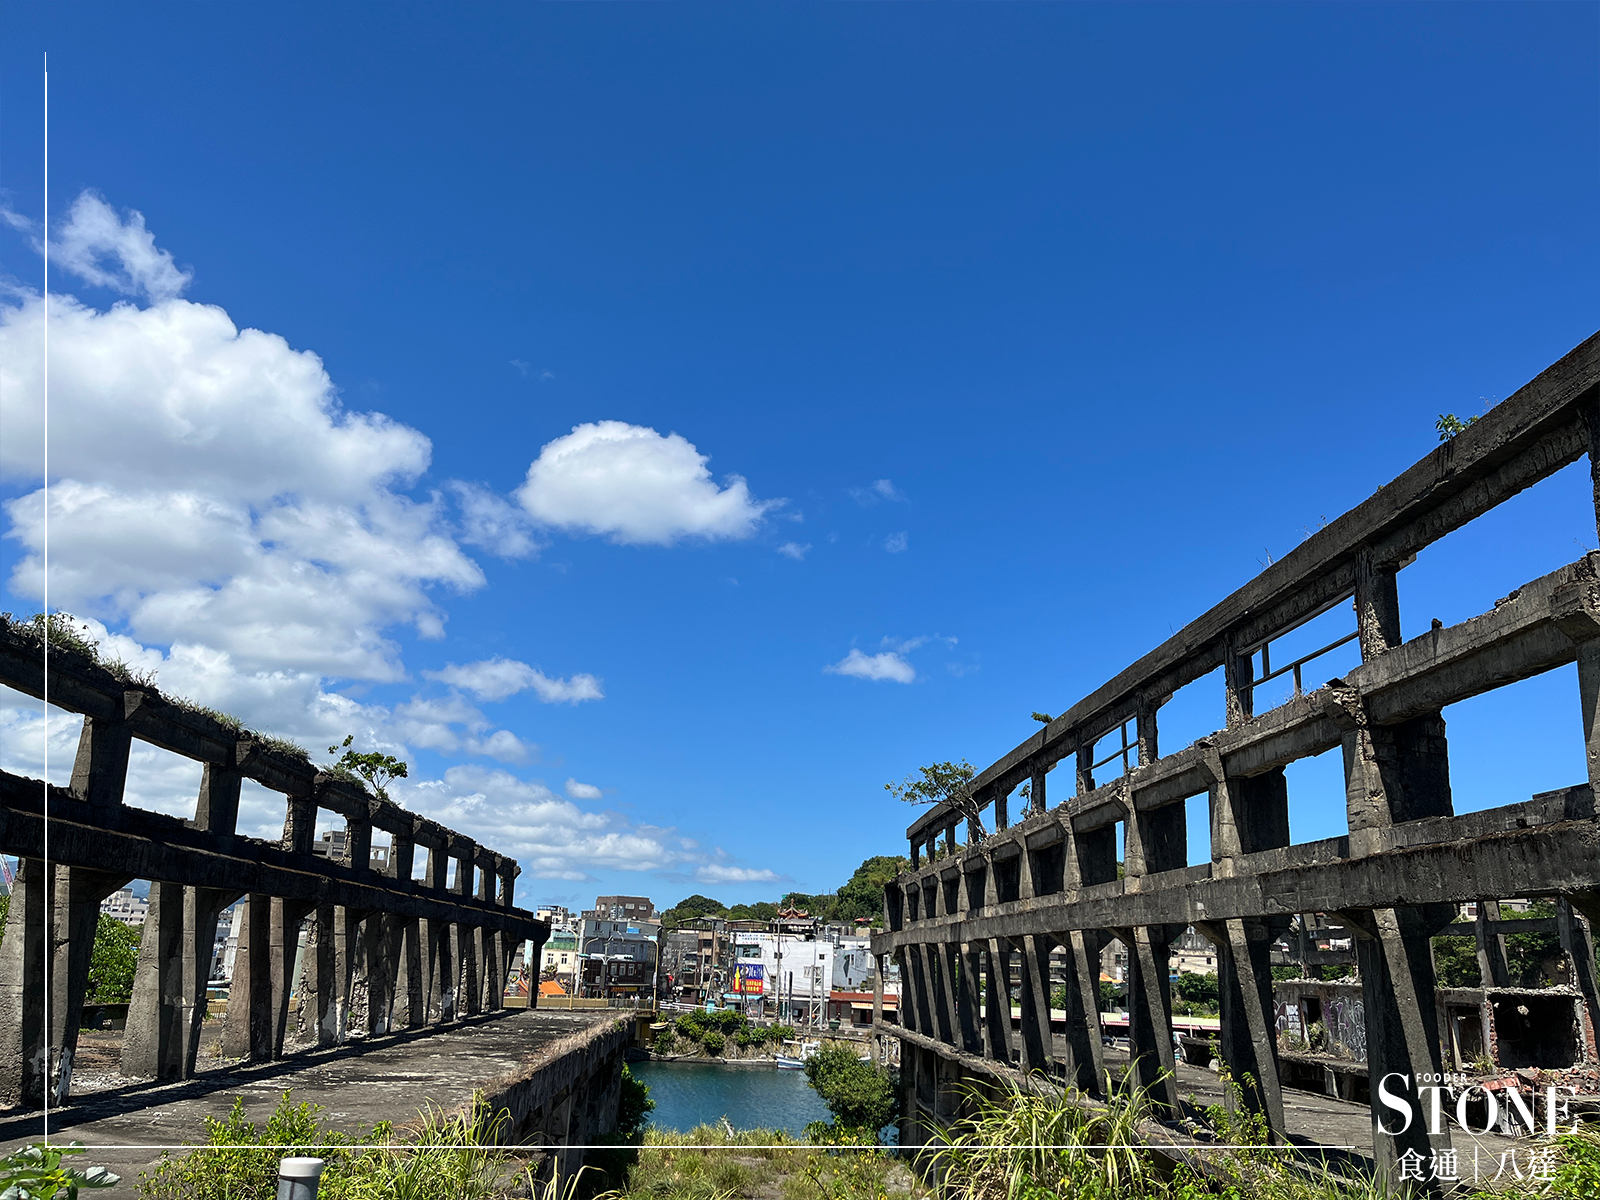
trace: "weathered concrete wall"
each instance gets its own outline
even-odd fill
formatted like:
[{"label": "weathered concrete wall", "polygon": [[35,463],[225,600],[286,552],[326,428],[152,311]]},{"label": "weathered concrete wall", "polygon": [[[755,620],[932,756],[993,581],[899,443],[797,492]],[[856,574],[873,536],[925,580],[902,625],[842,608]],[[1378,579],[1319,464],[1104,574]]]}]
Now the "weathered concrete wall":
[{"label": "weathered concrete wall", "polygon": [[[1600,335],[1596,335],[1455,437],[977,775],[968,802],[933,807],[907,830],[913,867],[885,889],[886,931],[872,949],[901,967],[903,1028],[878,1024],[926,1056],[1050,1074],[1095,1094],[1104,1080],[1096,993],[1100,947],[1113,936],[1127,946],[1133,1072],[1168,1110],[1176,1109],[1167,946],[1191,924],[1218,949],[1222,1054],[1236,1075],[1255,1079],[1244,1100],[1285,1131],[1269,950],[1299,913],[1332,913],[1353,932],[1361,993],[1360,1029],[1346,1029],[1347,1044],[1361,1047],[1370,1078],[1398,1071],[1413,1080],[1445,1068],[1430,942],[1466,903],[1529,895],[1556,899],[1562,943],[1587,1028],[1600,1024],[1591,925],[1600,915],[1600,553],[1518,586],[1484,615],[1401,642],[1399,575],[1421,549],[1587,454],[1600,493]],[[1573,662],[1589,778],[1521,803],[1457,816],[1451,797],[1445,706]],[[1335,748],[1345,766],[1347,835],[1296,845],[1292,842],[1285,765]],[[1361,665],[1316,688],[1318,653],[1271,668],[1273,641],[1346,604]],[[1158,746],[1158,710],[1179,689],[1220,667],[1226,727],[1170,754]],[[1069,953],[1065,1050],[1050,1037],[1048,953],[1057,945]],[[1427,1156],[1450,1145],[1416,1121],[1404,1136],[1377,1138],[1382,1171],[1407,1149]],[[1209,808],[1211,861],[1188,864],[1185,800],[1204,795]],[[940,1117],[935,1068],[918,1060],[906,1092],[912,1120]],[[1258,688],[1294,683],[1292,696],[1258,713]],[[1022,1002],[1022,1030],[1001,1019],[1014,980]],[[1031,785],[1019,824],[1009,821],[1013,790]],[[1482,961],[1495,967],[1494,921],[1487,922]],[[1066,784],[1055,787],[1051,772],[1067,760]]]},{"label": "weathered concrete wall", "polygon": [[[69,789],[0,772],[0,852],[21,858],[10,918],[0,945],[0,1098],[29,1107],[63,1103],[70,1097],[72,1066],[100,900],[137,877],[153,882],[122,1054],[124,1073],[135,1076],[184,1079],[193,1074],[218,915],[241,897],[248,898],[229,1005],[226,1051],[256,1061],[282,1056],[289,1020],[289,998],[301,929],[310,920],[317,932],[303,1001],[314,1005],[318,1044],[338,1043],[350,1034],[351,1001],[360,976],[364,1035],[443,1022],[501,1006],[501,984],[518,941],[545,942],[550,927],[513,903],[517,862],[314,767],[309,761],[145,685],[129,684],[92,660],[54,644],[47,649],[28,629],[0,622],[0,683],[85,717]],[[130,750],[135,739],[205,764],[193,820],[130,808],[123,801]],[[287,797],[283,839],[271,843],[236,833],[241,780],[249,778]],[[348,860],[335,862],[312,853],[318,810],[328,809],[346,818]],[[374,827],[393,836],[387,864],[374,870],[368,852]],[[428,852],[426,880],[412,879],[417,846]]]},{"label": "weathered concrete wall", "polygon": [[615,1130],[626,1049],[634,1039],[633,1021],[625,1016],[547,1013],[539,1015],[545,1023],[566,1019],[575,1028],[567,1037],[543,1050],[538,1058],[517,1071],[494,1080],[485,1087],[485,1097],[492,1110],[509,1112],[507,1144],[551,1146],[548,1167],[563,1177],[581,1168],[584,1146],[593,1145]]}]

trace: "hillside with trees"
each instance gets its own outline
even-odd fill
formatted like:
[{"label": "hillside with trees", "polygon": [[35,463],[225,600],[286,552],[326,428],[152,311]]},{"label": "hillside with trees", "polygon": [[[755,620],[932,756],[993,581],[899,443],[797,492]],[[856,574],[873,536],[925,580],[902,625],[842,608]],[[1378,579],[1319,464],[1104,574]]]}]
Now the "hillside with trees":
[{"label": "hillside with trees", "polygon": [[881,927],[884,885],[910,866],[909,859],[903,856],[873,856],[863,861],[847,882],[835,892],[822,894],[786,893],[777,901],[727,906],[713,898],[698,894],[686,897],[661,915],[665,928],[678,928],[704,917],[744,920],[771,921],[780,908],[791,907],[800,909],[824,922],[853,922],[863,918]]}]

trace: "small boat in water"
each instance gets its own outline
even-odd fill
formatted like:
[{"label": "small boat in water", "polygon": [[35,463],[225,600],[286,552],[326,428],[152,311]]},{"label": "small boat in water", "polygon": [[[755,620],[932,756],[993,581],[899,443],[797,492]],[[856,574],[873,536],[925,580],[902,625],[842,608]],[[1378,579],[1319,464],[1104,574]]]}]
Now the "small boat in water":
[{"label": "small boat in water", "polygon": [[776,1066],[780,1069],[802,1069],[806,1061],[817,1053],[821,1045],[819,1041],[786,1041],[782,1043],[785,1047],[796,1046],[798,1051],[794,1054],[779,1054],[775,1055]]}]

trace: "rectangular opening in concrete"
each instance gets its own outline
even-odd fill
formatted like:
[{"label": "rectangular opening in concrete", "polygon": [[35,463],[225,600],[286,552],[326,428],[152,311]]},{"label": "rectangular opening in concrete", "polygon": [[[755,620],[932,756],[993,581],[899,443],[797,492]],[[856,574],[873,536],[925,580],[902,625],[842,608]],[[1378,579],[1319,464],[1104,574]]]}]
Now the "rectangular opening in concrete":
[{"label": "rectangular opening in concrete", "polygon": [[7,687],[0,687],[0,769],[32,779],[46,778],[51,784],[62,787],[70,786],[72,769],[83,721],[81,715],[66,712],[51,705],[46,718],[46,707],[41,701]]},{"label": "rectangular opening in concrete", "polygon": [[135,739],[130,747],[124,802],[129,806],[190,820],[195,819],[203,767],[200,763]]},{"label": "rectangular opening in concrete", "polygon": [[1139,765],[1136,722],[1129,720],[1096,741],[1091,754],[1091,772],[1097,786],[1110,782],[1126,774]]},{"label": "rectangular opening in concrete", "polygon": [[1593,500],[1587,457],[1577,461],[1422,550],[1414,563],[1400,572],[1398,580],[1402,637],[1408,640],[1428,632],[1433,618],[1451,626],[1493,609],[1495,601],[1516,588],[1577,559],[1597,547]]},{"label": "rectangular opening in concrete", "polygon": [[246,778],[241,781],[238,833],[271,841],[277,841],[282,838],[287,815],[288,803],[286,795],[270,790],[252,779]]},{"label": "rectangular opening in concrete", "polygon": [[1574,1066],[1578,1060],[1579,1032],[1577,1002],[1572,995],[1541,995],[1524,992],[1491,991],[1488,995],[1496,1040],[1496,1061],[1503,1068],[1538,1068],[1559,1069]]},{"label": "rectangular opening in concrete", "polygon": [[1587,783],[1587,777],[1576,665],[1570,664],[1443,708],[1452,798],[1456,813],[1470,812],[1528,800],[1534,794]]},{"label": "rectangular opening in concrete", "polygon": [[1279,634],[1252,653],[1253,712],[1263,713],[1302,693],[1314,690],[1330,679],[1341,677],[1361,661],[1353,602],[1345,599],[1326,611],[1291,629]]},{"label": "rectangular opening in concrete", "polygon": [[1222,729],[1226,723],[1226,700],[1223,668],[1219,667],[1179,688],[1161,706],[1158,713],[1158,750],[1163,756],[1185,749],[1196,740]]},{"label": "rectangular opening in concrete", "polygon": [[995,861],[995,886],[998,903],[1005,903],[1017,900],[1020,894],[1020,855],[1011,858]]},{"label": "rectangular opening in concrete", "polygon": [[1343,750],[1337,747],[1320,754],[1291,762],[1284,770],[1288,799],[1291,843],[1304,843],[1348,835],[1348,825]]},{"label": "rectangular opening in concrete", "polygon": [[1188,865],[1192,866],[1211,861],[1210,795],[1208,791],[1189,797],[1183,802],[1186,810],[1186,830],[1188,849]]},{"label": "rectangular opening in concrete", "polygon": [[1055,894],[1065,889],[1066,843],[1064,839],[1029,852],[1031,856],[1031,865],[1035,894],[1040,896]]}]

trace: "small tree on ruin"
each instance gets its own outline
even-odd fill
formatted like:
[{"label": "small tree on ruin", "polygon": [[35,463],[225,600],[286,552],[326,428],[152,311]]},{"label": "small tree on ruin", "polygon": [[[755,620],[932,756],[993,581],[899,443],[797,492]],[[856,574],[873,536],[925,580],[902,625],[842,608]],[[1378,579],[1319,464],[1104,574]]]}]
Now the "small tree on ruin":
[{"label": "small tree on ruin", "polygon": [[976,773],[972,765],[963,759],[958,762],[943,761],[922,767],[898,783],[892,782],[885,784],[885,789],[898,800],[917,805],[939,805],[947,803],[954,807],[959,818],[967,821],[972,832],[974,844],[982,842],[987,836],[983,826],[981,808],[971,793],[971,785]]}]

